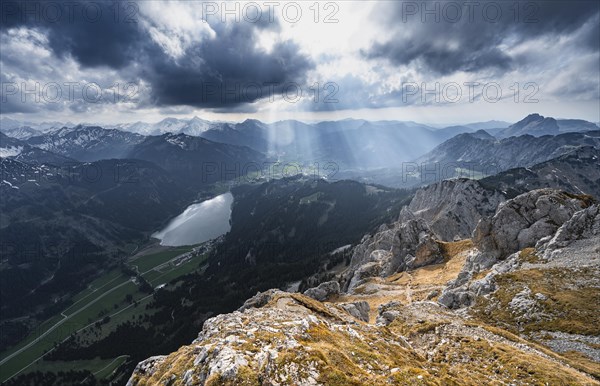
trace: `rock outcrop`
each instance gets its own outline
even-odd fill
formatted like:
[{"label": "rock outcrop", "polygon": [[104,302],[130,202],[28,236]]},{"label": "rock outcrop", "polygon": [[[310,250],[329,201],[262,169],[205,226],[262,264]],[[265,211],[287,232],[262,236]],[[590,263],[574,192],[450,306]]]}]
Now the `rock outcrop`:
[{"label": "rock outcrop", "polygon": [[587,197],[571,195],[554,189],[540,189],[520,195],[500,205],[496,213],[493,217],[481,220],[473,233],[473,241],[475,245],[486,257],[489,262],[504,258],[513,253],[529,247],[533,247],[540,239],[554,234],[562,224],[569,220],[575,213],[586,207],[589,203]]},{"label": "rock outcrop", "polygon": [[[572,238],[574,234],[591,234],[592,230],[583,231],[594,223],[597,209],[593,206],[583,211],[591,202],[589,197],[572,195],[554,189],[540,189],[523,194],[500,205],[494,217],[482,219],[473,233],[473,241],[476,248],[467,259],[462,271],[454,281],[450,282],[437,301],[451,308],[459,308],[471,305],[476,297],[490,293],[495,289],[494,276],[516,269],[519,263],[520,251],[534,247],[542,241],[558,236],[559,240]],[[490,268],[489,273],[479,280],[472,280],[473,275]]]},{"label": "rock outcrop", "polygon": [[446,180],[418,190],[407,208],[415,217],[424,219],[438,239],[445,241],[452,241],[456,239],[464,239],[470,237],[478,222],[482,218],[492,216],[495,212],[499,204],[506,200],[500,192],[483,188],[479,182],[467,179],[459,179],[455,180]]},{"label": "rock outcrop", "polygon": [[558,230],[554,236],[541,239],[537,244],[536,248],[541,255],[546,259],[551,259],[557,255],[561,249],[568,247],[578,241],[589,241],[595,244],[600,255],[600,205],[596,204],[574,214],[572,218],[563,224]]},{"label": "rock outcrop", "polygon": [[340,284],[336,281],[328,281],[330,282],[325,282],[318,285],[317,287],[311,288],[305,291],[304,295],[319,301],[323,301],[327,300],[331,297],[340,294]]},{"label": "rock outcrop", "polygon": [[402,215],[407,221],[394,223],[392,227],[382,226],[377,233],[371,236],[365,236],[359,245],[354,249],[351,264],[349,285],[346,289],[350,292],[366,279],[377,276],[384,277],[399,271],[408,270],[442,261],[443,257],[435,236],[424,219],[411,218],[405,210]]},{"label": "rock outcrop", "polygon": [[347,312],[354,317],[362,321],[367,322],[369,321],[369,317],[370,307],[367,301],[358,301],[357,302],[345,303],[340,303],[340,306]]},{"label": "rock outcrop", "polygon": [[590,377],[568,366],[550,353],[539,349],[510,334],[497,334],[473,322],[467,323],[463,318],[432,302],[418,302],[405,306],[397,302],[387,305],[384,312],[388,318],[385,326],[360,322],[343,311],[342,307],[329,303],[322,303],[298,294],[278,293],[263,307],[218,316],[206,321],[202,331],[194,342],[167,356],[154,357],[139,364],[128,382],[127,386],[158,385],[186,386],[257,385],[283,385],[306,386],[329,385],[437,385],[442,381],[448,384],[475,385],[490,383],[507,384],[519,382],[525,384],[594,384]]},{"label": "rock outcrop", "polygon": [[485,189],[476,181],[464,179],[443,181],[417,191],[409,206],[402,209],[397,221],[389,226],[383,224],[374,235],[364,237],[360,244],[354,248],[349,280],[345,289],[351,292],[365,280],[372,277],[386,277],[396,272],[415,269],[424,266],[438,263],[443,260],[439,241],[451,241],[468,238],[482,218],[493,215],[498,205],[505,200],[503,195],[497,191]]},{"label": "rock outcrop", "polygon": [[277,289],[271,289],[263,292],[259,292],[254,296],[245,301],[243,305],[237,310],[242,312],[248,309],[253,308],[258,308],[262,307],[268,303],[276,296],[284,292]]}]

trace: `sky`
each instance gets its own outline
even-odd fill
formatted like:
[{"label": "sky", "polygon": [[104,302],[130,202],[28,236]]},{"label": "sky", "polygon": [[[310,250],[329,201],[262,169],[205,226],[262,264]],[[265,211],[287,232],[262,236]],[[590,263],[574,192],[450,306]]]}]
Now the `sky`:
[{"label": "sky", "polygon": [[1,116],[30,121],[114,123],[141,121],[155,122],[167,117],[238,121],[251,117],[269,122],[286,119],[313,121],[352,118],[410,120],[425,123],[450,124],[492,120],[516,121],[533,112],[560,118],[578,118],[600,122],[600,1],[361,1],[280,2],[194,1],[21,1],[1,0],[0,43]]}]

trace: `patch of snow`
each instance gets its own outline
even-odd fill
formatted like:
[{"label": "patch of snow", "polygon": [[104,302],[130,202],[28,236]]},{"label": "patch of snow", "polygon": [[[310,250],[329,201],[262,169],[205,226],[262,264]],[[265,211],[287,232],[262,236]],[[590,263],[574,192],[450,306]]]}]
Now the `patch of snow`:
[{"label": "patch of snow", "polygon": [[21,145],[17,147],[0,148],[0,158],[13,157],[18,155],[22,152],[23,148]]},{"label": "patch of snow", "polygon": [[345,245],[336,249],[331,252],[330,251],[330,255],[334,255],[345,251],[351,247],[351,244],[347,244],[349,245]]},{"label": "patch of snow", "polygon": [[14,189],[19,189],[19,187],[15,186],[11,183],[5,180],[3,180],[2,183],[4,183],[8,185],[10,187]]},{"label": "patch of snow", "polygon": [[181,149],[185,149],[185,142],[181,140],[182,139],[176,136],[170,136],[165,140],[168,142],[181,148]]}]

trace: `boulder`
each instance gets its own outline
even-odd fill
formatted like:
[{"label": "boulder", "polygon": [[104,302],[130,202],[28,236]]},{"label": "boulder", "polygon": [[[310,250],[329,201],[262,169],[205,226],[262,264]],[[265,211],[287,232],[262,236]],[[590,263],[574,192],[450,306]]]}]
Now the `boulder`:
[{"label": "boulder", "polygon": [[562,224],[569,220],[573,215],[587,205],[585,198],[572,195],[553,189],[541,189],[522,194],[500,205],[496,213],[493,217],[481,220],[473,233],[473,241],[475,245],[483,254],[482,259],[486,259],[493,263],[499,259],[503,259],[513,253],[529,247],[534,247],[540,239],[554,234]]},{"label": "boulder", "polygon": [[415,269],[424,266],[439,263],[443,261],[443,257],[440,245],[434,238],[427,234],[419,243],[415,251],[415,255],[412,259],[407,259],[406,265],[408,269]]},{"label": "boulder", "polygon": [[[138,363],[134,370],[134,374],[140,377],[151,377],[157,370],[160,364],[161,364],[166,360],[167,356],[153,356],[143,361]],[[136,384],[133,377],[128,382],[126,386],[132,386]]]},{"label": "boulder", "polygon": [[557,250],[564,248],[579,240],[588,239],[596,239],[600,248],[600,205],[596,204],[574,214],[572,218],[560,227],[554,236],[545,238],[536,244],[536,251],[546,259],[551,259]]},{"label": "boulder", "polygon": [[390,301],[390,302],[382,304],[378,307],[378,315],[376,321],[377,325],[388,325],[391,323],[400,315],[400,311],[397,309],[402,307],[402,303],[395,301]]},{"label": "boulder", "polygon": [[357,301],[359,302],[345,303],[341,303],[340,306],[355,318],[365,322],[369,322],[369,316],[370,308],[369,304],[365,301]]},{"label": "boulder", "polygon": [[284,292],[280,290],[276,289],[270,289],[263,292],[259,292],[254,296],[246,300],[242,306],[237,310],[242,312],[250,308],[258,308],[262,307],[272,300],[277,294],[283,294]]},{"label": "boulder", "polygon": [[330,281],[319,284],[319,286],[306,290],[303,294],[316,300],[320,301],[324,301],[332,296],[339,295],[340,291],[340,284],[336,281]]},{"label": "boulder", "polygon": [[432,233],[425,220],[414,218],[402,223],[397,223],[393,226],[371,236],[364,237],[361,243],[354,250],[351,265],[349,282],[347,291],[351,292],[366,279],[372,277],[385,277],[397,272],[415,268],[435,262],[441,261],[442,255]]}]

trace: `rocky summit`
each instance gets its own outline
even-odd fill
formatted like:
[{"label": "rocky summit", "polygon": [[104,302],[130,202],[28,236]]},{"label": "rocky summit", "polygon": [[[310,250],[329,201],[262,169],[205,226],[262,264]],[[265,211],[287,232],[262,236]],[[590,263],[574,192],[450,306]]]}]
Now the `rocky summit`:
[{"label": "rocky summit", "polygon": [[334,280],[325,282],[300,294],[275,289],[259,293],[234,312],[217,316],[206,321],[196,340],[169,355],[153,357],[139,363],[127,386],[159,385],[600,385],[600,312],[600,206],[593,198],[552,189],[534,190],[509,199],[472,181],[446,181],[419,191],[408,206],[403,208],[396,222],[384,225],[353,247],[351,262]]}]

